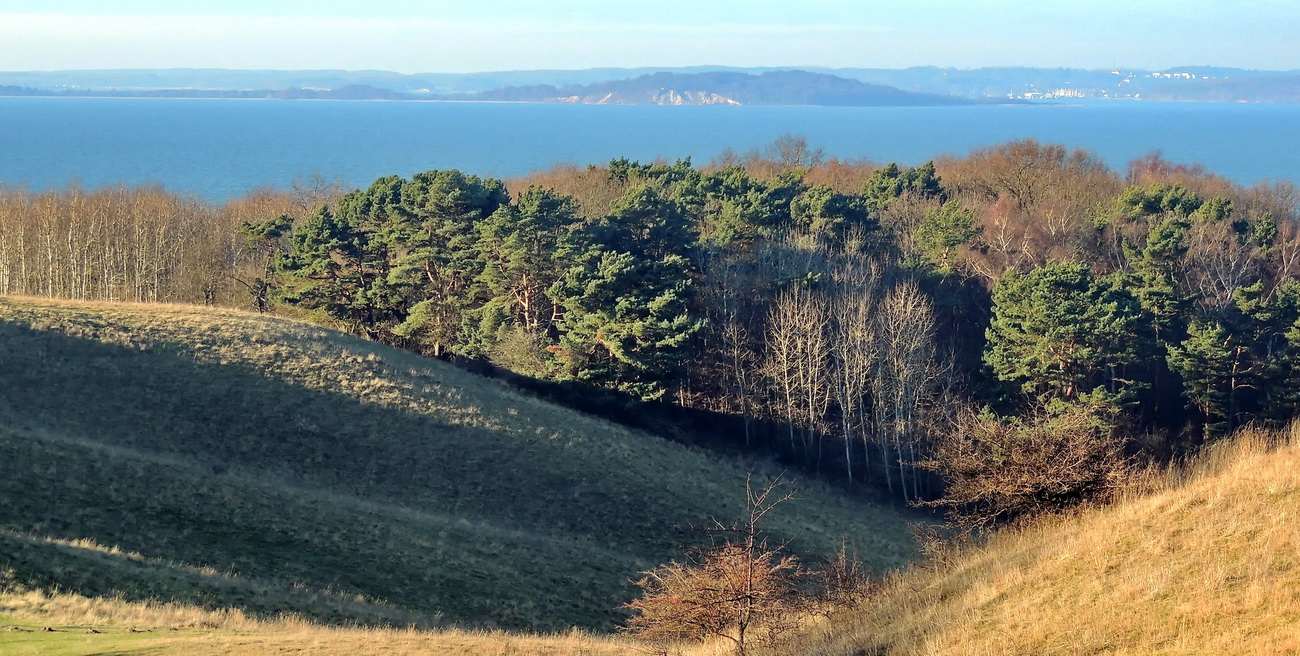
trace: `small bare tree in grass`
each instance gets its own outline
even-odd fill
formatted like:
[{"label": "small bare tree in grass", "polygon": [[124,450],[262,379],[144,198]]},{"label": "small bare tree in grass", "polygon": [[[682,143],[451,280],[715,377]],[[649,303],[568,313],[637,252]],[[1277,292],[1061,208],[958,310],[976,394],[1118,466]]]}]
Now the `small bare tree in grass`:
[{"label": "small bare tree in grass", "polygon": [[[744,656],[753,642],[773,644],[782,633],[793,628],[792,612],[797,600],[796,585],[804,574],[795,557],[783,553],[783,545],[773,546],[759,526],[760,520],[775,507],[794,496],[777,478],[760,490],[755,490],[750,480],[746,481],[747,512],[741,523],[730,525],[716,524],[708,530],[713,545],[689,551],[685,563],[672,562],[646,573],[636,584],[644,591],[643,596],[626,606],[637,613],[628,623],[627,630],[641,638],[656,644],[703,640],[714,637],[732,641],[737,654]],[[754,631],[761,631],[759,639],[753,636]]]},{"label": "small bare tree in grass", "polygon": [[843,539],[840,550],[823,559],[818,567],[810,573],[816,596],[811,611],[828,618],[836,612],[856,610],[875,592],[876,587],[864,565],[856,556],[847,539]]}]

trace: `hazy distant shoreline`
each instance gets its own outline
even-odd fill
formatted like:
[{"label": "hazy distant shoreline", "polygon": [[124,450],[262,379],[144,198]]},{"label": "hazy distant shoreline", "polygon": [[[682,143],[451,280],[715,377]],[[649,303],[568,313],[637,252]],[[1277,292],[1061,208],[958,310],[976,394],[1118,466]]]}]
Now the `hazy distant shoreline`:
[{"label": "hazy distant shoreline", "polygon": [[[420,98],[297,98],[196,96],[104,95],[86,94],[72,95],[55,93],[11,95],[0,92],[0,98],[20,99],[24,98],[66,100],[147,100],[170,101],[202,101],[340,103],[444,104],[521,105],[630,107],[650,105],[646,103],[624,103],[614,104],[588,103],[547,100],[507,100]],[[1014,101],[1009,100],[972,103],[967,106],[1068,106],[1074,104],[1049,101]],[[842,105],[792,104],[759,104],[764,107],[847,107]],[[735,108],[757,106],[740,104],[734,105],[673,105],[663,104],[662,107],[702,107]],[[929,105],[915,105],[923,108]]]},{"label": "hazy distant shoreline", "polygon": [[382,71],[190,69],[142,69],[0,72],[0,95],[62,97],[181,97],[185,98],[379,100],[426,102],[543,101],[576,100],[585,104],[610,96],[610,104],[745,104],[800,105],[946,104],[952,102],[1119,100],[1205,102],[1300,103],[1300,70],[1274,71],[1208,67],[1182,67],[1160,71],[1133,69],[1050,69],[1021,67],[966,69],[927,67],[888,69],[694,66],[662,68],[507,71],[463,74],[441,73],[404,74]]}]

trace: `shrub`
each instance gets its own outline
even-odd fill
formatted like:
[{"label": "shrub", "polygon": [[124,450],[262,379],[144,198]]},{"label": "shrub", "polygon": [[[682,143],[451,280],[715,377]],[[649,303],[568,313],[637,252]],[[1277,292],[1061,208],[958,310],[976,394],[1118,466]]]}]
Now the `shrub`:
[{"label": "shrub", "polygon": [[998,417],[988,412],[962,414],[954,430],[939,439],[932,458],[923,465],[943,477],[946,487],[943,497],[928,504],[948,507],[954,523],[965,528],[977,528],[1003,520],[1032,516],[1106,498],[1123,483],[1129,468],[1120,439],[1115,434],[1110,419],[1114,411],[1108,404],[1086,397],[1077,403],[1055,403],[1019,417]]}]

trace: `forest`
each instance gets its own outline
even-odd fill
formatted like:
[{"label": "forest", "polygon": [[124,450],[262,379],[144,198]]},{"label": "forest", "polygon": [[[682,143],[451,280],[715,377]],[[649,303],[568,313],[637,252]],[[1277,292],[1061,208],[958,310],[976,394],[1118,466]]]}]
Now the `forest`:
[{"label": "forest", "polygon": [[451,169],[385,177],[350,192],[316,178],[285,190],[263,189],[220,205],[150,187],[0,191],[0,293],[94,300],[215,304],[304,318],[512,380],[563,401],[617,415],[679,416],[675,429],[709,433],[712,441],[872,489],[902,502],[949,507],[976,525],[1073,505],[1109,493],[1135,465],[1177,460],[1246,424],[1280,424],[1293,418],[1300,382],[1300,192],[1286,182],[1243,187],[1203,169],[1146,156],[1115,172],[1087,152],[1031,141],[1015,141],[911,167],[831,159],[801,138],[786,135],[758,152],[726,153],[711,163],[612,161],[602,166],[561,166],[516,180],[490,179]]}]

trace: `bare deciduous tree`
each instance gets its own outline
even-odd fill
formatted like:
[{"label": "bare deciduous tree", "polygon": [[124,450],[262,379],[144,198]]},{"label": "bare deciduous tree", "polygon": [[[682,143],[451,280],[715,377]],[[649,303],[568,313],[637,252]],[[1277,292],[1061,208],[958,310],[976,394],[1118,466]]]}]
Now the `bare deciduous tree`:
[{"label": "bare deciduous tree", "polygon": [[701,640],[713,636],[730,641],[738,655],[744,656],[754,641],[753,631],[761,631],[760,643],[772,644],[785,632],[795,627],[790,615],[797,598],[796,584],[803,573],[796,558],[783,552],[782,546],[772,545],[759,525],[764,516],[793,496],[778,477],[760,490],[755,490],[750,479],[746,481],[746,515],[739,523],[730,525],[716,524],[708,530],[715,543],[710,546],[690,552],[685,563],[673,562],[646,573],[643,578],[635,582],[645,593],[626,606],[637,613],[627,624],[627,630],[651,642],[663,643]]},{"label": "bare deciduous tree", "polygon": [[74,186],[63,190],[33,194],[21,191],[0,193],[0,292],[89,300],[103,300],[216,302],[221,282],[233,265],[233,226],[226,215],[199,201],[166,193],[157,187],[117,187],[90,191]]},{"label": "bare deciduous tree", "polygon": [[936,379],[933,312],[928,298],[912,280],[897,286],[887,295],[877,316],[881,345],[874,373],[874,410],[878,443],[880,448],[888,485],[892,488],[891,466],[897,471],[901,494],[906,501],[914,500],[920,497],[919,483],[913,470],[918,458],[922,407]]},{"label": "bare deciduous tree", "polygon": [[831,349],[829,331],[830,319],[823,296],[797,283],[779,296],[770,313],[767,336],[767,356],[763,368],[777,398],[778,414],[787,425],[791,449],[802,448],[804,457],[810,461],[819,461],[821,453],[821,439],[832,393],[830,374]]},{"label": "bare deciduous tree", "polygon": [[1228,306],[1232,301],[1233,294],[1237,289],[1250,283],[1255,277],[1256,262],[1251,248],[1243,243],[1229,221],[1215,222],[1200,222],[1194,225],[1188,233],[1188,244],[1185,275],[1200,298],[1200,303],[1209,310],[1218,310]]},{"label": "bare deciduous tree", "polygon": [[874,263],[859,263],[836,272],[838,290],[833,307],[834,326],[831,341],[833,360],[833,390],[839,414],[847,478],[853,483],[854,444],[863,445],[864,465],[869,468],[871,428],[868,412],[873,370],[879,354],[879,336],[874,315],[880,290],[880,272]]}]

